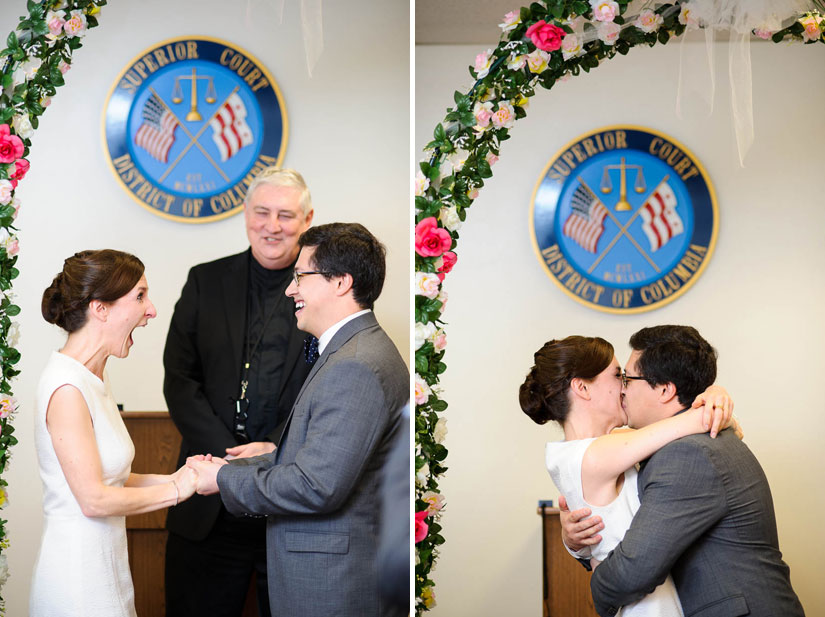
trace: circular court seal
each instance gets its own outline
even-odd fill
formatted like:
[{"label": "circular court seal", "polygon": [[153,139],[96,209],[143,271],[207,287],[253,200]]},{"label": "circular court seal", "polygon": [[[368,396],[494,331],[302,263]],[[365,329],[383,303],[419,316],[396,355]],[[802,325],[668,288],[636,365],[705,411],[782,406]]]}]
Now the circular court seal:
[{"label": "circular court seal", "polygon": [[220,220],[240,210],[247,188],[254,177],[267,167],[281,164],[287,143],[288,129],[285,107],[278,85],[264,66],[248,52],[225,41],[204,37],[184,37],[164,41],[146,50],[133,59],[117,78],[107,97],[103,122],[104,143],[110,166],[120,183],[139,204],[156,214],[173,220],[195,223]]},{"label": "circular court seal", "polygon": [[666,135],[646,128],[631,126],[615,126],[597,130],[580,137],[560,150],[546,166],[533,192],[530,215],[531,235],[539,259],[552,280],[569,296],[590,307],[611,313],[637,313],[660,307],[676,299],[690,287],[704,270],[714,250],[718,227],[718,212],[714,190],[702,165],[687,148]]}]

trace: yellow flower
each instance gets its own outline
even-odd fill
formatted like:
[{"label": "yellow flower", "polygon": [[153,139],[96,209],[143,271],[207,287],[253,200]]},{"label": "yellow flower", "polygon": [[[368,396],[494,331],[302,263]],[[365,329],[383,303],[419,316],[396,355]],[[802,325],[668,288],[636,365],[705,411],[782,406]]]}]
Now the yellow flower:
[{"label": "yellow flower", "polygon": [[434,594],[432,587],[426,587],[422,589],[421,596],[422,599],[426,608],[430,609],[436,606],[436,602]]}]

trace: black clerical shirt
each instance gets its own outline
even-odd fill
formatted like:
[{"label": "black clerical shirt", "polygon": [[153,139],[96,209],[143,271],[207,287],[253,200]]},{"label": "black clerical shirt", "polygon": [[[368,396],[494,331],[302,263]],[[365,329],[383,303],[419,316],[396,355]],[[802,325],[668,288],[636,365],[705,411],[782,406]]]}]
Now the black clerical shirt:
[{"label": "black clerical shirt", "polygon": [[293,303],[284,293],[291,280],[294,263],[281,270],[267,270],[250,255],[246,338],[243,351],[244,362],[249,357],[248,383],[247,397],[249,401],[247,428],[250,441],[261,441],[287,417],[290,409],[278,409],[278,396],[284,373],[284,367],[290,330],[293,322]]}]

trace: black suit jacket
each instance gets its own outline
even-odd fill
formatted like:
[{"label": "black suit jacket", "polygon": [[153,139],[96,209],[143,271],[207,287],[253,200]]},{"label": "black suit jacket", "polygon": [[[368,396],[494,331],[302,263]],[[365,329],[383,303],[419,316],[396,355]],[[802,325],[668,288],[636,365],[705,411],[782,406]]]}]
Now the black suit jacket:
[{"label": "black suit jacket", "polygon": [[[183,465],[188,456],[207,453],[223,457],[226,449],[240,444],[233,435],[235,409],[234,400],[238,396],[244,338],[250,255],[248,250],[243,253],[196,266],[191,269],[171,321],[163,357],[165,372],[163,391],[171,417],[182,436],[182,444],[177,466]],[[218,495],[204,497],[195,494],[191,499],[169,510],[167,529],[191,540],[203,540],[212,528],[220,511],[221,501]],[[289,412],[311,367],[305,362],[302,351],[305,334],[295,327],[294,315],[289,315],[292,323],[278,403],[281,410]],[[280,439],[281,426],[266,437],[275,443]]]},{"label": "black suit jacket", "polygon": [[791,586],[788,567],[781,558],[771,492],[761,466],[745,444],[727,428],[715,440],[704,434],[682,438],[663,447],[651,457],[639,475],[638,486],[641,505],[622,541],[594,571],[591,586],[596,612],[603,617],[614,615],[619,607],[641,599],[672,574],[686,617],[804,617],[804,612]]}]

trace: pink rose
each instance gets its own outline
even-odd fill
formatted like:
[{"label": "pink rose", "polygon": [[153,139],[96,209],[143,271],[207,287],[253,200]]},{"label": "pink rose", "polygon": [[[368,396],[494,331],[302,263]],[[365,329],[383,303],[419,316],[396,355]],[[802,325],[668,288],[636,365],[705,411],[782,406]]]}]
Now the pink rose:
[{"label": "pink rose", "polygon": [[22,141],[18,136],[10,134],[10,129],[8,124],[2,124],[0,127],[0,163],[11,163],[18,159],[23,155],[24,145]]},{"label": "pink rose", "polygon": [[758,37],[764,40],[770,40],[774,33],[772,30],[762,28],[758,28],[754,30],[754,34]]},{"label": "pink rose", "polygon": [[478,126],[484,128],[488,127],[493,115],[492,106],[494,105],[490,102],[477,102],[474,107],[474,115]]},{"label": "pink rose", "polygon": [[64,74],[70,70],[71,66],[71,65],[66,62],[62,60],[61,60],[59,64],[59,69],[62,75],[63,74]]},{"label": "pink rose", "polygon": [[448,251],[441,256],[441,262],[438,266],[438,277],[443,283],[444,276],[452,270],[457,260],[457,256],[454,252]]},{"label": "pink rose", "polygon": [[415,249],[418,254],[423,257],[437,257],[442,255],[446,251],[450,249],[452,242],[452,238],[447,230],[439,227],[435,217],[428,217],[419,222],[415,230]]},{"label": "pink rose", "polygon": [[488,152],[485,158],[488,163],[491,167],[496,163],[498,162],[499,158],[499,157],[492,152]]},{"label": "pink rose", "polygon": [[438,330],[434,336],[432,340],[433,345],[436,352],[439,352],[445,349],[447,344],[446,333],[442,330]]},{"label": "pink rose", "polygon": [[426,536],[428,532],[428,525],[424,521],[428,514],[427,510],[415,513],[415,526],[414,535],[416,544],[422,541]]},{"label": "pink rose", "polygon": [[20,158],[15,161],[14,166],[14,172],[9,176],[10,180],[17,181],[22,180],[29,170],[30,168],[30,163],[26,159]]},{"label": "pink rose", "polygon": [[527,29],[526,34],[531,40],[537,48],[546,51],[554,51],[560,49],[562,39],[566,32],[561,28],[555,25],[546,23],[544,20],[540,20]]},{"label": "pink rose", "polygon": [[591,2],[593,10],[593,15],[595,20],[603,22],[612,22],[619,11],[619,6],[614,0],[599,0],[598,2]]},{"label": "pink rose", "polygon": [[9,257],[13,257],[19,253],[19,243],[17,238],[13,238],[6,246],[6,251]]},{"label": "pink rose", "polygon": [[62,18],[63,13],[62,12],[50,12],[46,15],[47,25],[51,35],[55,38],[61,34],[65,22]]}]

